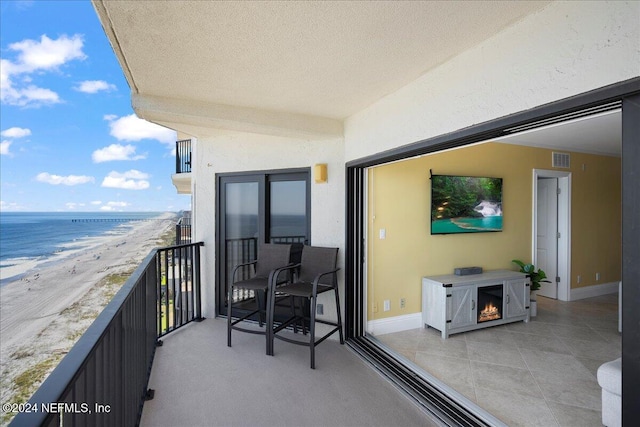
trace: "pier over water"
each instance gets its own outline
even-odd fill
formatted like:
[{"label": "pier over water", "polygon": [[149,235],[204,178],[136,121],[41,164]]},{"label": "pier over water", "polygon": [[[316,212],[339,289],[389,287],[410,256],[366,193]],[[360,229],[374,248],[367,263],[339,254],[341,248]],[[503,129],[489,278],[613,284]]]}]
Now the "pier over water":
[{"label": "pier over water", "polygon": [[114,218],[82,218],[80,219],[71,219],[72,222],[121,222],[142,221],[162,221],[173,220],[173,218]]}]

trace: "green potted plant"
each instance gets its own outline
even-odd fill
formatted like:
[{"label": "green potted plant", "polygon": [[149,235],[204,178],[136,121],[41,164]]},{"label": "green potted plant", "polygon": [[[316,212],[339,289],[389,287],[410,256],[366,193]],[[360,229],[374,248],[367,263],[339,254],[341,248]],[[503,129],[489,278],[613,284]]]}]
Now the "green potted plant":
[{"label": "green potted plant", "polygon": [[541,269],[536,269],[533,264],[526,264],[520,260],[513,260],[511,261],[520,267],[520,272],[525,273],[530,279],[531,284],[530,285],[531,298],[530,299],[530,312],[531,316],[537,316],[537,308],[536,291],[540,289],[542,282],[551,283],[547,278],[546,273]]}]

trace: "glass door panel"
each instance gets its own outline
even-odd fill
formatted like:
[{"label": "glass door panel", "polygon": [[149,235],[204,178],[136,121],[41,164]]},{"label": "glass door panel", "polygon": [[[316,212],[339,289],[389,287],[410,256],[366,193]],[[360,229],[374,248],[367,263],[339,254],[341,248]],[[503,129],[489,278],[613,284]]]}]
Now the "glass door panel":
[{"label": "glass door panel", "polygon": [[[234,182],[225,184],[224,193],[224,204],[225,208],[224,217],[225,274],[226,280],[225,286],[227,290],[233,279],[232,275],[234,267],[239,264],[249,262],[256,259],[257,247],[259,236],[259,182]],[[234,303],[244,300],[253,298],[253,293],[245,290],[237,290],[233,295]],[[238,270],[236,280],[249,278],[251,271],[250,267]]]},{"label": "glass door panel", "polygon": [[294,181],[278,181],[270,182],[269,239],[271,243],[306,243],[307,239],[307,227],[308,229],[306,194],[307,186],[305,180],[298,180]]},{"label": "glass door panel", "polygon": [[[222,285],[217,288],[217,310],[219,314],[227,315],[227,289],[234,279],[233,272],[236,265],[253,261],[259,256],[258,249],[261,242],[305,244],[309,242],[310,228],[309,170],[297,170],[291,172],[265,173],[261,174],[255,173],[243,175],[233,174],[220,176],[218,182],[218,209],[216,233],[217,250],[216,263],[216,273],[218,282]],[[254,292],[242,291],[233,294],[235,308],[242,310],[242,301],[254,299]],[[252,268],[238,269],[235,279],[249,278],[253,273]],[[301,246],[296,251],[301,253]]]}]

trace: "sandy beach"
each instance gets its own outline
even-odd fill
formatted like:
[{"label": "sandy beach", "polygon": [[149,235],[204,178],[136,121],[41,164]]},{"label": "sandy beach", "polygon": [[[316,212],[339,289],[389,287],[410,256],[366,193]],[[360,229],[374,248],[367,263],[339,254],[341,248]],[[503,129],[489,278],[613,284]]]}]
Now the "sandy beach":
[{"label": "sandy beach", "polygon": [[109,235],[83,242],[83,249],[74,249],[62,254],[56,260],[40,265],[28,262],[20,264],[19,270],[6,271],[5,277],[21,273],[16,279],[7,281],[0,289],[0,399],[2,403],[19,402],[21,390],[15,384],[16,380],[29,375],[34,369],[52,370],[73,345],[122,285],[125,276],[132,272],[158,243],[161,236],[175,226],[175,214],[167,213],[158,220],[136,222],[126,234]]}]

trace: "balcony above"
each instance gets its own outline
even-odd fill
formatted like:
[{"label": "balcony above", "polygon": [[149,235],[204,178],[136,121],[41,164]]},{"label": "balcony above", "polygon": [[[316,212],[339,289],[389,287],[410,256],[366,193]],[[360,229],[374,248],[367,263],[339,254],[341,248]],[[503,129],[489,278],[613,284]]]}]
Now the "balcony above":
[{"label": "balcony above", "polygon": [[191,194],[191,173],[182,173],[178,174],[173,174],[171,175],[173,185],[175,186],[178,194]]},{"label": "balcony above", "polygon": [[178,194],[191,194],[191,170],[192,154],[191,139],[183,140],[176,141],[176,173],[172,175],[172,181],[177,190]]}]

